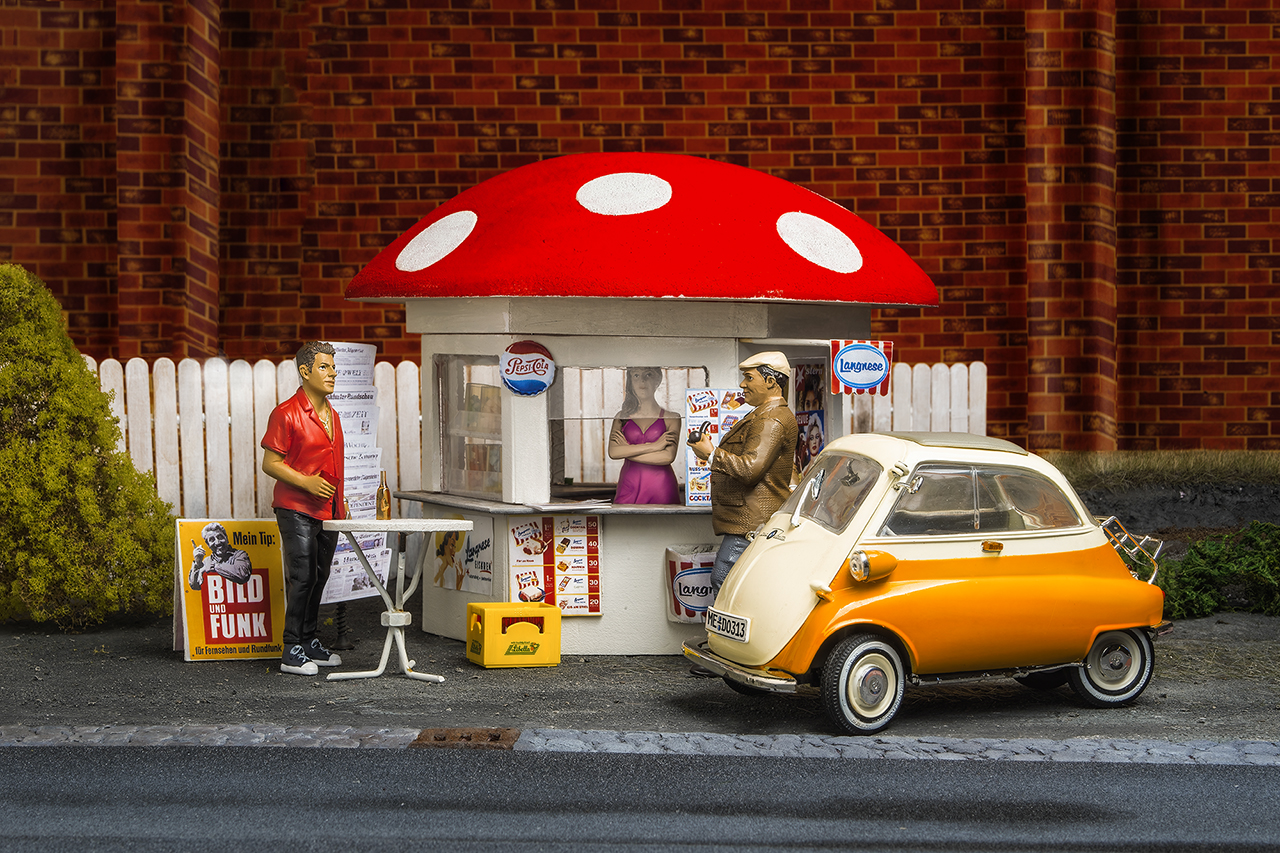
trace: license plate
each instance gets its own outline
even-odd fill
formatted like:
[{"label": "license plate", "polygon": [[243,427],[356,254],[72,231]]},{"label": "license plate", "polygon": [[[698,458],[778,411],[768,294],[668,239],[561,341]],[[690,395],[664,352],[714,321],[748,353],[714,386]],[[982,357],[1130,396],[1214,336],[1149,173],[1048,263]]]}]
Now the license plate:
[{"label": "license plate", "polygon": [[708,608],[705,625],[708,631],[728,639],[744,643],[748,642],[749,638],[750,620],[744,617],[735,616],[717,611],[713,608]]}]

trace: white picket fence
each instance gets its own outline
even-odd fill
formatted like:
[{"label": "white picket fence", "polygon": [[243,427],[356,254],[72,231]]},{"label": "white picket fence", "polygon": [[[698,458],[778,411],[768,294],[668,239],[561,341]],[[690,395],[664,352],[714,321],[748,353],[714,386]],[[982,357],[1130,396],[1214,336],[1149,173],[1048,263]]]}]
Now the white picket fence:
[{"label": "white picket fence", "polygon": [[884,396],[865,394],[853,396],[852,432],[916,431],[986,433],[987,369],[983,362],[968,364],[898,364],[893,367],[889,395]]},{"label": "white picket fence", "polygon": [[[98,364],[86,356],[104,391],[114,392],[111,406],[121,425],[120,450],[129,454],[139,471],[154,472],[159,495],[179,517],[246,518],[270,517],[274,481],[261,471],[262,451],[258,444],[273,408],[296,391],[300,381],[293,361],[269,362],[184,359],[177,364],[163,357],[151,367],[138,357],[123,365],[111,358]],[[375,368],[376,404],[380,409],[377,441],[391,489],[413,490],[421,488],[421,442],[419,369],[408,360],[397,365],[378,363]]]},{"label": "white picket fence", "polygon": [[[104,391],[113,392],[111,408],[121,424],[120,450],[129,454],[138,470],[155,473],[158,492],[180,517],[244,518],[271,517],[273,481],[261,471],[262,450],[257,444],[272,409],[298,389],[298,375],[292,359],[283,363],[185,359],[178,363],[162,357],[150,369],[145,361],[136,357],[123,366],[112,358],[98,364],[86,356]],[[982,362],[970,364],[895,365],[889,395],[854,395],[851,431],[952,431],[986,434],[987,370]],[[375,365],[376,403],[380,409],[378,442],[392,491],[421,489],[422,466],[419,368],[407,360],[396,365],[384,362]],[[566,469],[585,481],[616,480],[619,463],[606,459],[607,421],[603,419],[593,433],[584,430],[566,450]],[[593,407],[584,391],[566,395],[566,406],[611,412],[617,405],[605,392]],[[697,384],[692,374],[678,382],[671,376],[670,386]],[[673,398],[664,404],[675,411],[681,403]]]}]

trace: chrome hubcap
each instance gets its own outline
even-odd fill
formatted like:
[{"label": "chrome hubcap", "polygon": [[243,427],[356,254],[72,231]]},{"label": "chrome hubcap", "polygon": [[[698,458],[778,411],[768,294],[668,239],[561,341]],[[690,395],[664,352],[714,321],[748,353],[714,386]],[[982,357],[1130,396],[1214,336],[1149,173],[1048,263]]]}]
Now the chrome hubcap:
[{"label": "chrome hubcap", "polygon": [[1127,678],[1133,664],[1132,654],[1129,649],[1121,645],[1114,645],[1104,648],[1099,657],[1098,676],[1106,682],[1121,682]]},{"label": "chrome hubcap", "polygon": [[896,689],[895,677],[892,665],[882,654],[873,653],[865,656],[855,664],[850,676],[846,693],[851,709],[860,716],[870,718],[878,716],[893,699]]}]

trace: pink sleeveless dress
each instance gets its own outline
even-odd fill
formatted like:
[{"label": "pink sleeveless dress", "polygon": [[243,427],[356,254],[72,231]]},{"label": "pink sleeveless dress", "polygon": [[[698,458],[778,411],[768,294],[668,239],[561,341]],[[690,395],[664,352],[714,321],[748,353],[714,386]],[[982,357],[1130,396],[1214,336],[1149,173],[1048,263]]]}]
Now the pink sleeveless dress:
[{"label": "pink sleeveless dress", "polygon": [[[679,502],[679,489],[675,474],[671,466],[649,464],[626,459],[622,466],[614,502],[629,504],[674,504]],[[665,411],[644,431],[630,418],[623,424],[622,433],[627,442],[632,445],[648,443],[658,440],[666,431]]]}]

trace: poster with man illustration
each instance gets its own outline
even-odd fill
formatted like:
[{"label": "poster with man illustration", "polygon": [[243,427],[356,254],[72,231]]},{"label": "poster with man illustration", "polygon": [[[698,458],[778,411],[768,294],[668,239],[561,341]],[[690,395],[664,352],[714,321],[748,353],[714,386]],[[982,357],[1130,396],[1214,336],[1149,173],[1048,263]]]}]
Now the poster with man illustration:
[{"label": "poster with man illustration", "polygon": [[241,520],[201,519],[180,519],[176,522],[175,589],[180,602],[175,602],[175,623],[180,615],[181,625],[175,624],[175,642],[180,642],[187,661],[281,657],[284,608],[284,583],[279,529],[275,519]]}]

